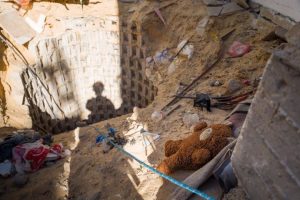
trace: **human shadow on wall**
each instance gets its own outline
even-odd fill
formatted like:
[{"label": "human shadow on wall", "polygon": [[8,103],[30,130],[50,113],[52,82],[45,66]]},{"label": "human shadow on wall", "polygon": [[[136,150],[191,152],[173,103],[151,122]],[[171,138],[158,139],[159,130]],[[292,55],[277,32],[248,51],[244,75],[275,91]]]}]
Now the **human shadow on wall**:
[{"label": "human shadow on wall", "polygon": [[86,108],[91,112],[88,117],[88,122],[89,124],[97,122],[111,118],[115,116],[117,112],[113,104],[110,100],[103,96],[104,86],[102,82],[97,82],[93,84],[93,89],[96,95],[96,97],[89,100],[88,100],[86,104]]}]

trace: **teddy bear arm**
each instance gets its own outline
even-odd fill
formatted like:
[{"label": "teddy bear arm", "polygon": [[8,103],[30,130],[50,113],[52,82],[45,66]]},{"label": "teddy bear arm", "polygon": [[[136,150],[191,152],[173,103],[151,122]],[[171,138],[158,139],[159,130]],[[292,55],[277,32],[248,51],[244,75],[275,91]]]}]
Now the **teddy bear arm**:
[{"label": "teddy bear arm", "polygon": [[161,172],[165,174],[170,174],[176,170],[177,169],[181,168],[181,164],[182,164],[180,161],[179,157],[176,153],[165,159],[160,163],[157,169]]},{"label": "teddy bear arm", "polygon": [[165,145],[165,156],[168,157],[174,154],[180,149],[182,142],[182,140],[180,140],[172,141],[174,140],[170,140],[166,142]]},{"label": "teddy bear arm", "polygon": [[211,158],[211,154],[209,150],[204,148],[198,148],[200,149],[195,149],[192,154],[192,163],[195,169],[199,168],[206,164]]},{"label": "teddy bear arm", "polygon": [[193,130],[193,132],[199,132],[203,130],[203,129],[207,127],[207,123],[205,122],[201,122],[197,124],[196,124]]}]

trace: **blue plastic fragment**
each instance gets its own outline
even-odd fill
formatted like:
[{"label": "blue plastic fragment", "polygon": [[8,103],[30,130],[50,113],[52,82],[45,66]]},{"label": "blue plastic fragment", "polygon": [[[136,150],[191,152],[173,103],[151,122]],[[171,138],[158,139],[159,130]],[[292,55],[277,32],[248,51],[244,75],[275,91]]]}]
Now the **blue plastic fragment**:
[{"label": "blue plastic fragment", "polygon": [[96,144],[101,143],[105,138],[105,136],[101,134],[97,136],[96,139]]}]

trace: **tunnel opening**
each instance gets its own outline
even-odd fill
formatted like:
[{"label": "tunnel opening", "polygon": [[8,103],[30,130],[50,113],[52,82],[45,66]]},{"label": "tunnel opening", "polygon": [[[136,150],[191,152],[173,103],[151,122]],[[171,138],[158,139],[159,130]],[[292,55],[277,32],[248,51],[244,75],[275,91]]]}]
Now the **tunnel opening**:
[{"label": "tunnel opening", "polygon": [[153,84],[145,75],[145,60],[146,50],[143,40],[140,25],[136,22],[121,22],[116,15],[103,18],[74,18],[68,21],[68,25],[72,27],[72,29],[55,37],[39,39],[29,44],[29,50],[35,54],[36,59],[36,63],[32,68],[28,68],[21,74],[25,94],[33,129],[49,133],[59,133],[73,129],[83,124],[86,125],[126,114],[132,112],[134,106],[143,108],[153,101],[157,91],[156,87]]}]

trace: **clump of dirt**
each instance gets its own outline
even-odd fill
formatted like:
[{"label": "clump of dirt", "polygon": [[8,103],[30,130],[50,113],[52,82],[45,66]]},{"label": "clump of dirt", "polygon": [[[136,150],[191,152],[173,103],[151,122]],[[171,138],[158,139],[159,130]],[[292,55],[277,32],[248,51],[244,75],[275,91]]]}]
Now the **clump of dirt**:
[{"label": "clump of dirt", "polygon": [[[219,51],[226,52],[229,46],[235,41],[239,41],[251,46],[251,51],[243,56],[236,58],[230,58],[225,52],[222,59],[189,91],[188,95],[193,95],[197,93],[208,93],[215,96],[228,93],[226,84],[232,79],[242,82],[246,80],[253,82],[261,77],[263,70],[272,50],[279,45],[279,41],[262,41],[262,36],[267,34],[273,28],[265,29],[257,25],[257,20],[254,15],[246,11],[242,11],[226,16],[210,18],[204,35],[197,34],[195,30],[198,23],[206,14],[205,8],[199,1],[187,0],[180,0],[176,1],[165,1],[161,3],[144,1],[138,4],[119,4],[120,11],[124,19],[136,20],[141,23],[149,56],[153,56],[158,51],[169,48],[170,54],[174,55],[175,49],[182,40],[189,38],[189,44],[194,45],[194,52],[191,59],[180,57],[180,63],[172,75],[167,73],[169,64],[156,65],[152,70],[153,80],[158,89],[158,93],[154,101],[146,109],[137,109],[134,117],[123,116],[55,136],[55,142],[62,142],[65,147],[72,149],[71,157],[62,160],[55,164],[30,175],[30,181],[24,188],[18,189],[11,187],[10,179],[6,180],[5,184],[1,184],[2,190],[7,191],[0,197],[6,199],[12,198],[33,199],[82,199],[169,199],[168,195],[177,187],[166,182],[131,159],[114,149],[103,155],[101,147],[95,146],[95,139],[98,134],[92,126],[98,127],[105,132],[105,125],[109,123],[118,130],[120,134],[126,136],[130,142],[124,147],[148,164],[155,167],[164,157],[164,144],[167,140],[184,138],[190,131],[190,127],[185,126],[182,119],[186,113],[196,113],[201,120],[205,121],[209,124],[222,122],[229,111],[214,109],[209,112],[193,107],[193,102],[185,98],[174,105],[182,105],[170,115],[158,122],[151,120],[151,115],[155,110],[159,110],[167,104],[177,92],[180,83],[189,84],[199,75],[216,59]],[[148,131],[159,135],[158,140],[147,142],[140,132],[141,128]],[[242,93],[256,89],[256,84],[245,84],[235,94]],[[193,171],[180,171],[172,175],[181,181]],[[152,10],[159,6],[162,15],[166,21],[165,26]],[[220,39],[225,33],[234,30],[230,37],[221,46]],[[209,82],[217,80],[223,84],[217,87],[212,87]],[[173,3],[165,7],[161,7],[169,2]],[[78,137],[79,141],[75,142]]]}]

